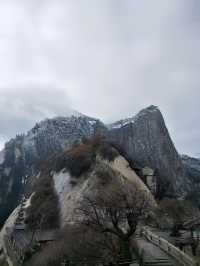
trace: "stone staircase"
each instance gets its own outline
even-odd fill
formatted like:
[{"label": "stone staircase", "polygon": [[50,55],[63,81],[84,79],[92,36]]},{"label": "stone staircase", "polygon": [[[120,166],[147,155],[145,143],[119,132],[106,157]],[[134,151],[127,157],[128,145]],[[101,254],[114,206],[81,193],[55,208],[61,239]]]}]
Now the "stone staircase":
[{"label": "stone staircase", "polygon": [[145,258],[144,265],[145,266],[175,266],[172,262],[167,259],[163,258],[155,258],[157,259],[149,258],[150,259]]},{"label": "stone staircase", "polygon": [[26,228],[25,219],[25,210],[27,202],[27,199],[24,197],[23,197],[20,204],[20,208],[19,211],[18,216],[15,222],[15,227],[13,227],[17,230],[24,230]]},{"label": "stone staircase", "polygon": [[140,230],[136,232],[136,241],[140,244],[141,250],[141,254],[143,258],[143,266],[179,266],[179,263],[166,253],[160,249],[160,248],[149,241],[142,235],[141,236]]}]

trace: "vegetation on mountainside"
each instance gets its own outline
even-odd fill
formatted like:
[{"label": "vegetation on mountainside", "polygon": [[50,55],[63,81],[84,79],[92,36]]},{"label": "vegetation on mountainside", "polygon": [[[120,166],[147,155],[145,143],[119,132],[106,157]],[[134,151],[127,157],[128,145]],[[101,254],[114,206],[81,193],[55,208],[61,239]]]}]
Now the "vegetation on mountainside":
[{"label": "vegetation on mountainside", "polygon": [[41,253],[35,254],[29,262],[28,260],[28,266],[50,266],[61,265],[62,262],[66,262],[66,265],[82,266],[83,264],[88,265],[97,265],[98,261],[105,262],[107,258],[105,258],[105,242],[101,234],[95,235],[90,231],[82,225],[74,225],[70,224],[64,227],[60,232],[58,239],[56,243],[52,243],[43,247]]},{"label": "vegetation on mountainside", "polygon": [[[80,207],[76,211],[83,219],[77,222],[75,226],[71,226],[69,231],[69,225],[65,229],[56,245],[52,244],[45,246],[42,251],[42,255],[37,260],[37,253],[30,261],[31,266],[31,261],[38,260],[32,264],[40,266],[58,265],[65,259],[68,261],[76,261],[75,265],[83,265],[83,259],[94,262],[99,261],[117,263],[121,260],[126,261],[131,259],[131,242],[136,230],[140,219],[144,219],[151,206],[149,199],[144,191],[137,190],[132,182],[125,180],[123,176],[111,169],[107,164],[95,159],[99,157],[112,162],[120,153],[108,142],[104,139],[100,138],[95,138],[91,140],[84,140],[82,144],[73,148],[44,165],[39,178],[36,181],[33,191],[35,191],[31,199],[31,205],[28,210],[27,224],[33,231],[39,229],[51,229],[59,226],[59,214],[58,199],[55,193],[53,180],[52,178],[53,172],[58,172],[64,169],[70,172],[71,176],[76,178],[90,170],[94,170],[94,176],[98,184],[98,191],[94,192],[95,197],[84,197]],[[96,218],[94,213],[97,214]]]},{"label": "vegetation on mountainside", "polygon": [[27,210],[27,215],[26,222],[29,227],[34,230],[41,229],[45,229],[58,228],[59,226],[59,204],[58,197],[54,189],[54,184],[51,176],[49,175],[43,175],[37,179],[35,184],[34,187],[34,194],[32,195],[30,207]]},{"label": "vegetation on mountainside", "polygon": [[84,139],[83,143],[67,151],[63,154],[55,159],[54,165],[54,169],[57,173],[58,172],[65,168],[66,169],[70,172],[71,176],[75,177],[79,177],[80,176],[84,173],[91,169],[92,164],[95,162],[97,154],[98,155],[99,155],[104,159],[109,161],[113,161],[119,154],[116,149],[113,148],[111,144],[104,139],[100,137],[96,137],[91,139],[90,140]]},{"label": "vegetation on mountainside", "polygon": [[6,261],[2,262],[0,260],[0,266],[9,266],[7,262]]},{"label": "vegetation on mountainside", "polygon": [[96,197],[84,197],[80,207],[77,208],[76,213],[83,218],[75,223],[66,225],[64,229],[61,229],[60,236],[56,242],[43,247],[42,254],[36,254],[28,263],[29,266],[50,266],[59,265],[63,262],[78,266],[83,264],[88,265],[98,265],[100,261],[104,265],[118,265],[121,261],[125,266],[130,264],[127,262],[132,260],[132,254],[134,245],[132,241],[140,219],[145,219],[146,216],[151,208],[151,206],[146,194],[142,191],[137,190],[132,183],[127,182],[126,184],[120,181],[121,182],[112,183],[108,190],[101,191]]},{"label": "vegetation on mountainside", "polygon": [[165,226],[167,226],[167,221],[170,221],[168,222],[169,224],[168,225],[171,229],[171,235],[174,236],[179,236],[180,234],[180,229],[182,229],[184,221],[188,220],[186,219],[192,219],[190,218],[195,216],[194,215],[198,213],[197,209],[188,201],[184,200],[179,200],[166,198],[161,201],[160,202],[158,207],[156,211],[157,217],[160,223],[165,223]]},{"label": "vegetation on mountainside", "polygon": [[[30,228],[34,229],[36,228],[43,228],[47,229],[51,228],[55,228],[59,226],[59,209],[58,198],[54,189],[54,185],[51,173],[49,173],[53,170],[57,172],[63,169],[67,169],[70,173],[72,177],[78,177],[89,170],[90,170],[96,159],[97,154],[103,158],[110,161],[114,160],[118,153],[111,145],[100,137],[97,137],[90,140],[84,140],[84,143],[67,151],[63,154],[57,157],[52,159],[45,164],[44,165],[41,171],[40,177],[36,180],[33,189],[34,193],[31,199],[31,205],[27,211],[27,217],[26,221]],[[106,173],[98,173],[103,176]]]},{"label": "vegetation on mountainside", "polygon": [[200,195],[199,186],[195,186],[197,187],[194,187],[193,191],[192,191],[189,193],[188,194],[186,198],[188,201],[189,201],[196,207],[200,210]]},{"label": "vegetation on mountainside", "polygon": [[[83,219],[80,223],[85,225],[90,230],[94,232],[94,234],[99,233],[108,241],[114,241],[117,252],[114,256],[116,260],[111,262],[115,265],[121,260],[126,261],[131,261],[132,257],[132,248],[131,241],[136,231],[139,222],[145,218],[151,209],[152,205],[145,191],[138,190],[132,183],[124,180],[122,181],[119,180],[112,184],[110,189],[102,191],[101,189],[96,197],[86,196],[84,197],[78,210],[79,214]],[[129,265],[129,263],[124,263],[124,265]]]}]

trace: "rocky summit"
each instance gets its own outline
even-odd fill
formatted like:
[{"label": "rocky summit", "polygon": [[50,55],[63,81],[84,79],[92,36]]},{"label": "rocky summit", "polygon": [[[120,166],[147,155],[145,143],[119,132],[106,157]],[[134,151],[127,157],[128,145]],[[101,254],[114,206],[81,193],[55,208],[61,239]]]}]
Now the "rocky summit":
[{"label": "rocky summit", "polygon": [[171,139],[160,110],[155,106],[151,106],[145,109],[144,109],[132,118],[119,121],[113,124],[109,125],[109,133],[110,139],[114,139],[125,150],[127,154],[133,161],[138,163],[139,165],[146,166],[153,168],[158,179],[159,193],[169,195],[184,195],[188,188],[188,182],[185,170],[180,157]]}]

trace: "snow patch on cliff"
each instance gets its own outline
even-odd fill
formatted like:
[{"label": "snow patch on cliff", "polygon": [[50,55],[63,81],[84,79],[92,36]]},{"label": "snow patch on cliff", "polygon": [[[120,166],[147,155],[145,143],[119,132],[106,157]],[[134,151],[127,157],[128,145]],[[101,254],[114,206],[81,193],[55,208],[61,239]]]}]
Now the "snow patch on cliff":
[{"label": "snow patch on cliff", "polygon": [[158,107],[151,105],[153,106],[150,106],[142,110],[136,115],[130,118],[120,120],[107,126],[110,130],[114,129],[118,129],[126,126],[127,125],[133,124],[137,122],[140,118],[150,113],[154,113],[159,111]]}]

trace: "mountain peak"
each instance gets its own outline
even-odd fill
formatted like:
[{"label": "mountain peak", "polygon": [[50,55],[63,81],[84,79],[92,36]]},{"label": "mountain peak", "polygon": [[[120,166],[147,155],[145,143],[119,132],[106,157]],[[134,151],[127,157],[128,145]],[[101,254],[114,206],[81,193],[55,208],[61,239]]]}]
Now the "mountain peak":
[{"label": "mountain peak", "polygon": [[150,117],[150,115],[158,115],[162,117],[162,115],[158,107],[153,105],[150,105],[149,107],[142,109],[139,113],[132,117],[124,119],[118,121],[108,125],[108,128],[111,129],[115,129],[123,127],[129,124],[133,124],[137,122],[139,119],[147,116],[148,120]]},{"label": "mountain peak", "polygon": [[158,113],[156,112],[161,113],[158,107],[158,106],[151,105],[141,110],[137,115],[141,115],[145,113],[145,114],[150,113]]},{"label": "mountain peak", "polygon": [[128,157],[144,167],[147,166],[154,169],[159,179],[159,185],[164,190],[159,192],[160,195],[165,195],[169,196],[174,195],[180,195],[184,194],[186,181],[186,177],[183,165],[180,157],[171,139],[161,112],[158,107],[152,105],[140,111],[136,116],[127,119],[121,120],[109,126],[110,132],[110,139],[115,141],[125,150]]}]

